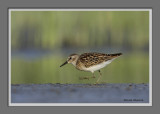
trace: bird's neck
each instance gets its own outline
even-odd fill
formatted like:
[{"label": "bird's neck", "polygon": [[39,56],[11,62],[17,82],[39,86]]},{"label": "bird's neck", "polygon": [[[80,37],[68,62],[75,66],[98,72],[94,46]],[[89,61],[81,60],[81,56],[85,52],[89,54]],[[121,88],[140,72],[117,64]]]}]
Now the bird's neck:
[{"label": "bird's neck", "polygon": [[79,57],[75,58],[75,59],[72,63],[76,68],[76,64]]}]

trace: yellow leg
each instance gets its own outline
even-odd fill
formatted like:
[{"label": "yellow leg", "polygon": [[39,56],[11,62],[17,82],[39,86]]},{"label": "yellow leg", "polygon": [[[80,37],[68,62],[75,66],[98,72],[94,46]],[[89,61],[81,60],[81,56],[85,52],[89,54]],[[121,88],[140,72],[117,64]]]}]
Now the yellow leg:
[{"label": "yellow leg", "polygon": [[91,74],[93,74],[92,78],[96,78],[94,75],[94,73]]},{"label": "yellow leg", "polygon": [[102,75],[100,71],[99,69],[99,71],[100,75],[96,82],[97,83],[98,83]]}]

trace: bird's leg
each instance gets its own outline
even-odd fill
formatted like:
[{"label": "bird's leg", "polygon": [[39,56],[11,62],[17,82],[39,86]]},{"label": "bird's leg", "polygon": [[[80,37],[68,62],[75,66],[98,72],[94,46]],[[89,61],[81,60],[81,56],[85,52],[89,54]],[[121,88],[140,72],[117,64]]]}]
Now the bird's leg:
[{"label": "bird's leg", "polygon": [[81,80],[86,79],[90,80],[88,79],[92,78],[97,78],[94,76],[94,72],[91,73],[93,74],[92,77],[82,77],[78,78]]},{"label": "bird's leg", "polygon": [[99,78],[97,79],[96,83],[98,83],[102,75],[100,71],[101,70],[98,70],[100,74]]},{"label": "bird's leg", "polygon": [[94,74],[94,72],[91,74],[93,74],[92,78],[96,78]]}]

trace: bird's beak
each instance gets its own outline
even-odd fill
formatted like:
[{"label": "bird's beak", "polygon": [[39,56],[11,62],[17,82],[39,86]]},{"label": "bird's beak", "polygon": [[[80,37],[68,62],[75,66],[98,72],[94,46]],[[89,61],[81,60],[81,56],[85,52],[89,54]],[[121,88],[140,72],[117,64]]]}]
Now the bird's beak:
[{"label": "bird's beak", "polygon": [[68,63],[67,61],[60,66],[61,67]]}]

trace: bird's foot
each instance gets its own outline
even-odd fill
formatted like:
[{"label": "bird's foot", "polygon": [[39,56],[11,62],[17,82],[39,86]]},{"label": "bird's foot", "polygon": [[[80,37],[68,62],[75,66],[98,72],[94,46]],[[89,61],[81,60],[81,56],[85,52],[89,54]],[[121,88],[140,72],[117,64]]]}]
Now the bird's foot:
[{"label": "bird's foot", "polygon": [[94,85],[97,85],[98,83],[99,82],[95,82]]},{"label": "bird's foot", "polygon": [[93,78],[97,78],[94,76],[90,77]]},{"label": "bird's foot", "polygon": [[88,79],[89,81],[89,77],[79,77],[80,80]]}]

